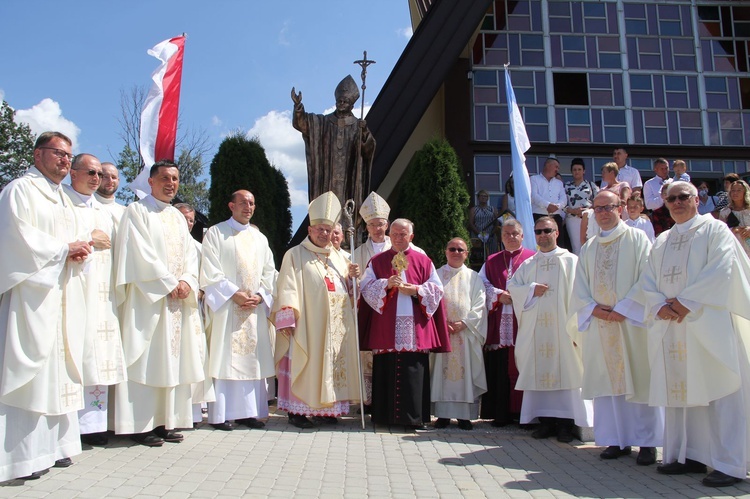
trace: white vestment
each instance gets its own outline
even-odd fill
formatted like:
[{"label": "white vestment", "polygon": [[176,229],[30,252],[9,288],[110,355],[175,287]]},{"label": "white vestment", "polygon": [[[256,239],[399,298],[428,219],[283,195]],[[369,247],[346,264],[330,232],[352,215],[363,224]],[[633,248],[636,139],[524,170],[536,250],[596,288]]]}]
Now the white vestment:
[{"label": "white vestment", "polygon": [[[198,257],[183,215],[169,204],[148,196],[127,208],[119,227],[115,250],[116,286],[128,380],[116,389],[115,428],[117,433],[143,433],[161,425],[167,428],[192,427],[192,386],[205,380],[204,363],[207,359],[206,339],[199,314],[196,298],[198,287]],[[171,298],[169,294],[177,287],[179,281],[184,281],[192,288],[186,299]]]},{"label": "white vestment", "polygon": [[126,208],[124,205],[117,203],[115,197],[109,198],[105,198],[97,193],[94,193],[94,197],[101,203],[102,207],[110,213],[113,219],[114,227],[116,232]]},{"label": "white vestment", "polygon": [[74,241],[77,231],[70,201],[59,186],[48,181],[35,167],[31,167],[24,176],[8,184],[0,194],[0,236],[3,242],[3,256],[0,260],[0,430],[3,445],[0,454],[0,482],[50,468],[57,459],[74,456],[81,452],[77,413],[83,406],[83,329],[75,326],[85,316],[83,290],[80,280],[81,263],[66,263],[69,243]]},{"label": "white vestment", "polygon": [[431,400],[433,404],[433,414],[439,418],[477,419],[479,410],[479,397],[487,391],[487,385],[482,348],[485,342],[487,331],[487,315],[485,307],[485,294],[484,285],[478,274],[465,266],[456,269],[447,264],[436,271],[444,287],[443,302],[448,322],[462,321],[466,326],[465,330],[449,335],[452,351],[447,353],[431,353]]},{"label": "white vestment", "polygon": [[646,330],[627,321],[619,322],[596,319],[592,314],[596,305],[608,306],[621,313],[621,302],[637,281],[647,261],[650,245],[647,235],[643,231],[631,228],[621,220],[616,227],[588,240],[582,248],[577,267],[571,308],[577,315],[578,329],[582,334],[583,366],[583,397],[594,400],[595,413],[594,434],[597,445],[626,447],[631,445],[654,447],[661,445],[663,434],[663,410],[647,405],[649,379],[648,350]]},{"label": "white vestment", "polygon": [[[583,370],[580,349],[580,337],[575,326],[575,314],[569,319],[569,301],[572,291],[577,257],[565,249],[557,248],[547,253],[539,252],[524,262],[514,274],[508,285],[519,327],[516,342],[515,355],[519,373],[516,389],[524,391],[520,423],[530,423],[538,417],[572,418],[578,426],[591,426],[585,405],[581,396],[582,374]],[[541,297],[532,297],[536,284],[547,284],[549,288]]]},{"label": "white vestment", "polygon": [[[276,275],[273,256],[266,237],[251,225],[243,225],[231,218],[210,228],[204,237],[200,284],[205,293],[206,315],[206,330],[209,343],[209,376],[215,379],[216,403],[209,403],[209,423],[222,423],[228,420],[264,416],[268,415],[265,379],[275,375],[274,358],[275,330],[268,318],[272,307]],[[262,301],[256,308],[243,310],[231,300],[237,291],[260,295]],[[232,395],[241,397],[234,400]]]},{"label": "white vestment", "polygon": [[[86,296],[86,315],[79,325],[85,330],[84,345],[83,373],[84,389],[84,408],[79,413],[79,423],[81,434],[104,432],[107,430],[108,394],[107,386],[119,383],[126,379],[119,323],[114,302],[113,259],[113,248],[108,249],[96,249],[87,259],[81,276]],[[113,243],[115,238],[113,217],[93,196],[81,195],[68,185],[62,186],[73,204],[78,231],[78,240],[91,240],[93,230],[97,229],[105,233]]]},{"label": "white vestment", "polygon": [[[750,333],[750,262],[734,236],[724,223],[708,215],[699,215],[684,223],[678,224],[658,237],[651,252],[648,263],[638,283],[629,296],[645,307],[641,319],[648,322],[649,354],[651,368],[650,405],[666,406],[666,426],[663,457],[665,463],[693,459],[729,475],[744,479],[747,473],[748,450],[750,446],[750,371],[747,346]],[[682,322],[657,319],[657,313],[669,298],[675,298],[691,311]]]}]

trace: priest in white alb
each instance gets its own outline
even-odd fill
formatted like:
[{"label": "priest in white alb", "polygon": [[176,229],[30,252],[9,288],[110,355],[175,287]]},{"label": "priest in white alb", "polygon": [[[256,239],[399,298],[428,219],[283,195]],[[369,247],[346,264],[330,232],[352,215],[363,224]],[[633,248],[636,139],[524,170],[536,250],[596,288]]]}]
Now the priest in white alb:
[{"label": "priest in white alb", "polygon": [[74,239],[77,232],[72,208],[60,185],[68,173],[72,156],[70,139],[59,132],[45,132],[38,137],[33,150],[34,164],[22,177],[11,182],[0,192],[0,237],[3,243],[3,255],[0,259],[0,419],[0,482],[16,478],[35,479],[41,476],[40,472],[52,466],[70,466],[71,457],[81,453],[77,411],[83,408],[83,329],[76,323],[86,315],[82,286],[78,277],[83,261],[91,252],[90,242]]},{"label": "priest in white alb", "polygon": [[220,430],[233,430],[232,422],[252,428],[262,428],[266,424],[258,419],[268,418],[266,379],[275,376],[274,356],[275,330],[269,320],[275,292],[275,270],[273,256],[266,237],[249,222],[256,207],[254,195],[245,189],[233,193],[228,205],[232,215],[229,219],[211,227],[204,237],[200,283],[205,293],[206,315],[206,331],[209,342],[209,374],[213,379],[216,402],[208,402],[208,423]]},{"label": "priest in white alb", "polygon": [[283,259],[277,282],[277,294],[273,306],[272,320],[277,330],[275,356],[278,385],[278,408],[287,412],[290,424],[299,428],[309,428],[315,424],[337,424],[337,417],[348,413],[350,403],[359,403],[360,375],[357,364],[357,349],[354,312],[349,283],[351,277],[357,277],[358,269],[333,248],[330,240],[333,229],[341,213],[341,203],[330,190],[315,199],[309,205],[309,218],[308,237],[299,245],[288,250]]},{"label": "priest in white alb", "polygon": [[468,255],[468,246],[462,238],[453,238],[447,244],[445,254],[448,263],[436,270],[444,289],[443,302],[451,347],[451,352],[430,354],[432,414],[438,418],[434,426],[438,428],[446,428],[452,419],[457,419],[459,429],[471,430],[473,426],[470,420],[479,418],[479,398],[488,390],[483,355],[483,348],[487,332],[487,320],[484,283],[477,273],[464,265]]},{"label": "priest in white alb", "polygon": [[71,185],[62,185],[74,208],[80,238],[94,240],[94,252],[86,261],[81,273],[86,299],[85,303],[87,314],[77,322],[85,331],[83,375],[84,385],[84,408],[79,413],[79,423],[82,442],[91,445],[107,445],[107,438],[109,401],[109,388],[125,380],[126,376],[120,330],[114,299],[113,260],[112,242],[115,236],[113,216],[93,197],[102,179],[103,170],[98,158],[89,154],[78,154],[73,161],[70,174]]},{"label": "priest in white alb", "polygon": [[116,202],[115,194],[119,186],[120,181],[119,176],[119,171],[113,163],[107,162],[101,163],[103,175],[99,186],[94,196],[112,216],[115,230],[116,230],[123,215],[126,207]]},{"label": "priest in white alb", "polygon": [[545,438],[556,435],[559,442],[571,442],[574,438],[573,432],[574,424],[583,427],[591,427],[581,392],[583,369],[580,350],[580,337],[575,326],[568,318],[571,313],[569,303],[572,293],[577,257],[566,250],[557,246],[558,226],[552,217],[541,217],[536,221],[534,230],[539,250],[534,256],[525,261],[513,276],[508,285],[519,327],[516,343],[515,353],[519,374],[516,388],[524,392],[519,423],[524,424],[540,421],[540,425],[531,435],[535,438]]},{"label": "priest in white alb", "polygon": [[173,162],[159,161],[151,168],[149,182],[151,195],[129,205],[120,223],[115,249],[116,263],[116,286],[128,380],[117,387],[115,401],[115,431],[119,434],[131,434],[134,441],[147,446],[158,446],[166,442],[180,442],[184,437],[175,428],[192,428],[192,385],[205,381],[204,364],[207,359],[206,339],[198,310],[198,256],[183,215],[169,204],[179,188],[179,169]]},{"label": "priest in white alb", "polygon": [[629,296],[645,307],[641,319],[648,322],[649,353],[651,372],[649,404],[666,407],[663,462],[656,470],[664,474],[705,473],[708,465],[714,470],[703,478],[703,485],[715,487],[731,486],[747,477],[750,443],[750,365],[748,361],[748,343],[750,336],[750,261],[734,236],[725,224],[709,215],[698,215],[698,190],[689,182],[674,182],[667,188],[665,203],[676,225],[656,238],[647,264],[636,286]]},{"label": "priest in white alb", "polygon": [[642,314],[642,308],[630,300],[624,300],[646,266],[651,245],[645,232],[630,227],[621,220],[622,209],[618,194],[604,190],[593,199],[593,210],[600,232],[584,244],[579,256],[571,308],[577,315],[578,329],[581,334],[584,367],[583,392],[584,399],[594,399],[594,435],[596,445],[608,447],[599,455],[603,459],[614,459],[630,454],[632,445],[640,447],[636,461],[638,465],[648,465],[656,463],[656,447],[662,446],[664,421],[662,408],[648,406],[648,386],[650,379],[647,336],[645,328],[626,319],[626,315],[632,315],[629,304]]}]

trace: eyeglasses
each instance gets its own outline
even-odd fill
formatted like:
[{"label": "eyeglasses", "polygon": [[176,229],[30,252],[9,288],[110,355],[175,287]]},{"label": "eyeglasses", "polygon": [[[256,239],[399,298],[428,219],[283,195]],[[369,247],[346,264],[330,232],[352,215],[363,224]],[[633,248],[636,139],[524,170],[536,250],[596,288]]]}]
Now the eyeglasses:
[{"label": "eyeglasses", "polygon": [[611,212],[613,211],[620,206],[611,204],[609,205],[601,206],[597,206],[593,208],[596,214],[597,213]]},{"label": "eyeglasses", "polygon": [[93,169],[86,170],[80,169],[72,169],[75,171],[84,171],[88,174],[86,175],[93,177],[93,176],[97,176],[100,178],[102,178],[104,174],[100,171],[97,171]]},{"label": "eyeglasses", "polygon": [[546,228],[542,229],[534,229],[534,233],[537,235],[546,234],[550,234],[557,231],[556,230],[556,229],[549,228]]},{"label": "eyeglasses", "polygon": [[371,222],[367,223],[367,227],[372,228],[381,228],[386,226],[388,224],[385,222],[381,222],[383,221],[375,223],[376,222]]},{"label": "eyeglasses", "polygon": [[674,203],[677,200],[683,201],[683,202],[688,200],[694,196],[692,194],[688,194],[686,193],[687,194],[672,195],[665,198],[666,202],[670,203]]},{"label": "eyeglasses", "polygon": [[467,250],[460,248],[452,247],[450,247],[446,249],[453,253],[458,253],[460,254],[466,252]]},{"label": "eyeglasses", "polygon": [[53,155],[54,155],[60,159],[66,159],[71,162],[73,161],[75,155],[69,154],[63,150],[57,148],[49,147],[39,147],[39,149],[42,149],[51,150]]}]

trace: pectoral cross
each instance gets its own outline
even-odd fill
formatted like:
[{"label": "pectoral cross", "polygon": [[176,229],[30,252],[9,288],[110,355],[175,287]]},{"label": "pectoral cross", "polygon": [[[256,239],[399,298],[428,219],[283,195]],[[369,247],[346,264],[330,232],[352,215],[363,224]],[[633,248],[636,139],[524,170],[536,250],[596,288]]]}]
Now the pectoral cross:
[{"label": "pectoral cross", "polygon": [[552,314],[548,312],[539,315],[537,319],[537,323],[546,328],[547,327],[551,327],[554,323]]},{"label": "pectoral cross", "polygon": [[683,245],[687,243],[690,239],[690,236],[686,234],[681,234],[673,241],[670,244],[672,247],[674,251],[680,251]]},{"label": "pectoral cross", "polygon": [[114,335],[115,331],[114,326],[110,326],[110,323],[107,321],[99,324],[97,330],[98,328],[98,336],[100,340],[105,341],[110,341]]},{"label": "pectoral cross", "polygon": [[65,390],[61,396],[64,400],[64,406],[68,406],[72,405],[69,398],[73,397],[74,401],[78,398],[79,394],[79,390],[78,390],[72,385],[66,382],[65,386]]},{"label": "pectoral cross", "polygon": [[546,358],[550,358],[554,355],[555,351],[555,346],[548,342],[546,343],[545,343],[541,346],[540,347],[538,351],[541,356]]},{"label": "pectoral cross", "polygon": [[548,258],[544,262],[540,264],[540,269],[546,272],[549,272],[551,268],[555,266],[555,262],[552,258]]},{"label": "pectoral cross", "polygon": [[541,386],[544,388],[552,388],[556,386],[557,384],[557,380],[555,376],[550,374],[551,373],[545,373],[540,379]]},{"label": "pectoral cross", "polygon": [[676,280],[679,281],[680,275],[681,277],[682,271],[676,266],[672,266],[670,270],[667,274],[662,275],[663,278],[668,280],[669,284],[673,284]]},{"label": "pectoral cross", "polygon": [[105,367],[101,370],[101,372],[107,380],[113,379],[115,377],[111,374],[117,372],[117,370],[114,366],[113,362],[109,360],[108,359],[105,363]]},{"label": "pectoral cross", "polygon": [[684,381],[682,381],[673,384],[673,388],[670,391],[674,398],[680,402],[684,402],[686,398],[686,387]]},{"label": "pectoral cross", "polygon": [[674,343],[670,345],[669,354],[672,360],[676,360],[681,362],[685,360],[687,351],[683,342],[677,342],[676,345]]}]

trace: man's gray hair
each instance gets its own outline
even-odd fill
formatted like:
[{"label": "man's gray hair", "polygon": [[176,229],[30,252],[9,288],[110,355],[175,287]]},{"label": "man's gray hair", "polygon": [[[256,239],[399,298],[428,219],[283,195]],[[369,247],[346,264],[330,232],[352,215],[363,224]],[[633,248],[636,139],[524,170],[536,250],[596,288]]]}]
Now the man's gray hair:
[{"label": "man's gray hair", "polygon": [[174,209],[175,208],[179,210],[185,209],[186,211],[195,213],[196,210],[189,204],[187,203],[182,202],[174,205]]},{"label": "man's gray hair", "polygon": [[523,231],[523,227],[521,223],[521,222],[514,218],[509,218],[504,221],[503,220],[502,226],[503,228],[507,226],[514,227],[518,228],[522,233]]},{"label": "man's gray hair", "polygon": [[392,229],[394,225],[399,225],[405,227],[409,230],[409,234],[413,234],[414,232],[414,223],[409,220],[405,218],[399,218],[390,223]]},{"label": "man's gray hair", "polygon": [[698,196],[698,192],[696,187],[692,183],[688,182],[672,182],[667,189],[667,195],[669,195],[672,190],[676,187],[682,186],[685,187],[685,185],[692,196]]}]

